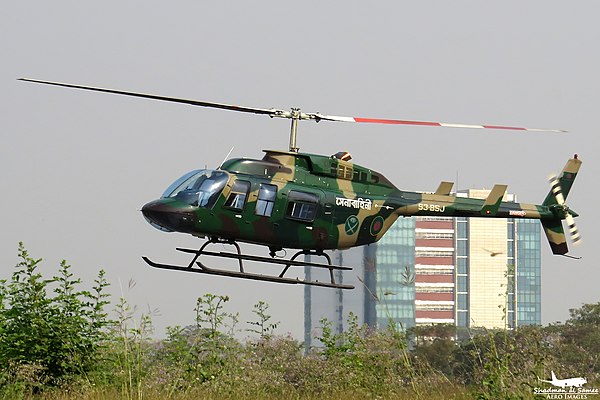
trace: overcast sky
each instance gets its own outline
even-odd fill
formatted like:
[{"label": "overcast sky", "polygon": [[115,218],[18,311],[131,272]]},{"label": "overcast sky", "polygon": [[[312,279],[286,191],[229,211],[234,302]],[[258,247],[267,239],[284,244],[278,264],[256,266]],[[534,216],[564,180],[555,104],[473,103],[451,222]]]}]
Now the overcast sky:
[{"label": "overcast sky", "polygon": [[[67,258],[76,274],[88,282],[104,267],[116,300],[121,292],[140,309],[159,309],[153,321],[159,332],[169,325],[193,323],[195,299],[206,293],[230,295],[229,311],[240,311],[242,322],[251,319],[252,304],[265,300],[275,321],[281,321],[280,331],[303,337],[303,288],[150,269],[141,259],[142,254],[159,261],[186,262],[173,249],[178,246],[199,247],[199,240],[180,234],[164,234],[147,224],[139,211],[143,204],[158,197],[171,182],[190,169],[218,166],[234,145],[233,157],[262,157],[261,149],[287,149],[289,122],[260,116],[32,84],[15,80],[25,77],[259,107],[300,107],[305,111],[339,115],[567,129],[569,134],[552,134],[334,123],[300,123],[299,145],[303,151],[329,155],[342,150],[352,152],[355,162],[383,173],[401,189],[433,191],[441,180],[458,180],[460,188],[490,188],[496,183],[506,183],[522,202],[541,203],[548,190],[547,175],[559,171],[572,153],[579,153],[584,165],[567,202],[577,213],[583,244],[572,251],[582,260],[553,256],[545,242],[542,248],[542,322],[565,321],[569,309],[600,300],[600,267],[592,250],[598,244],[599,148],[597,117],[600,106],[599,2],[595,1],[506,1],[497,3],[468,1],[438,2],[407,2],[397,1],[297,2],[112,1],[88,2],[55,0],[51,2],[3,2],[0,15],[0,90],[1,278],[9,277],[17,260],[17,243],[22,240],[33,256],[46,259],[42,269],[49,276],[56,272],[60,260]],[[133,289],[126,288],[131,278],[137,283]]]}]

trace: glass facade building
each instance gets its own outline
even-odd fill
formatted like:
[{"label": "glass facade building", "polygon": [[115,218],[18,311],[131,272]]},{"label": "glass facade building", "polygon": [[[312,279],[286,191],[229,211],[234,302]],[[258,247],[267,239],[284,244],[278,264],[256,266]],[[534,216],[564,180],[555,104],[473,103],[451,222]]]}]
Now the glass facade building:
[{"label": "glass facade building", "polygon": [[516,233],[516,252],[515,256],[516,262],[516,322],[517,326],[522,325],[541,325],[541,253],[540,246],[541,238],[540,234],[541,230],[539,222],[535,220],[515,219]]},{"label": "glass facade building", "polygon": [[456,254],[455,258],[456,284],[456,326],[461,327],[469,327],[469,270],[468,247],[468,219],[464,217],[455,218],[456,234]]},{"label": "glass facade building", "polygon": [[375,306],[377,327],[385,327],[392,323],[402,330],[415,326],[415,218],[400,218],[395,223],[376,245],[376,301]]}]

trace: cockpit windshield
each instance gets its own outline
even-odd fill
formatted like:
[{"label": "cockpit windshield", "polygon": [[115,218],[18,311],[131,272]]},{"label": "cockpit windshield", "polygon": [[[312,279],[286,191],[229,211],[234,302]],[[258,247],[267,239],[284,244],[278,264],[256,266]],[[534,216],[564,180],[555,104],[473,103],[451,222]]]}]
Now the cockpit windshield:
[{"label": "cockpit windshield", "polygon": [[209,208],[213,206],[228,180],[228,175],[224,172],[204,169],[189,172],[177,180],[169,186],[162,196],[164,198],[170,197],[194,206]]}]

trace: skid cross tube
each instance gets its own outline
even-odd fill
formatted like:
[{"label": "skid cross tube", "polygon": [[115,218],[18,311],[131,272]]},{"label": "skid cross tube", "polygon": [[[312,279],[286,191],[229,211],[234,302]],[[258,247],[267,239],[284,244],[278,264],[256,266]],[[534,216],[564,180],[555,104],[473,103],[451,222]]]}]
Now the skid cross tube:
[{"label": "skid cross tube", "polygon": [[[333,273],[333,269],[341,270],[342,269],[346,269],[346,267],[338,266],[340,267],[334,267],[331,262],[331,258],[326,253],[322,252],[306,250],[297,252],[290,260],[290,263],[286,264],[286,266],[282,272],[278,277],[283,277],[284,275],[292,264],[291,263],[300,255],[311,255],[322,256],[327,259],[331,282],[333,284],[335,284],[335,281]],[[313,266],[325,267],[325,264],[316,264]],[[308,265],[305,262],[304,265]]]}]

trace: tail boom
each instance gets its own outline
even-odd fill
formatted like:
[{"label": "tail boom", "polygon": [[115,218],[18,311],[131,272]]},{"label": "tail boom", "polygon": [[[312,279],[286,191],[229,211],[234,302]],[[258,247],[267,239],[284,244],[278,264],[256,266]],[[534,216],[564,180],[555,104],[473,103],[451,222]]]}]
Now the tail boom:
[{"label": "tail boom", "polygon": [[[539,219],[541,223],[551,248],[553,254],[565,255],[569,251],[562,221],[567,218],[572,234],[573,241],[579,240],[579,236],[572,219],[579,215],[570,209],[563,203],[569,193],[582,162],[576,156],[569,159],[555,185],[540,205],[502,201],[506,190],[506,185],[495,185],[486,199],[469,198],[450,195],[449,190],[451,183],[443,182],[435,193],[401,192],[399,196],[392,200],[394,212],[397,216],[481,217]],[[557,192],[561,192],[561,196],[556,196]]]}]

